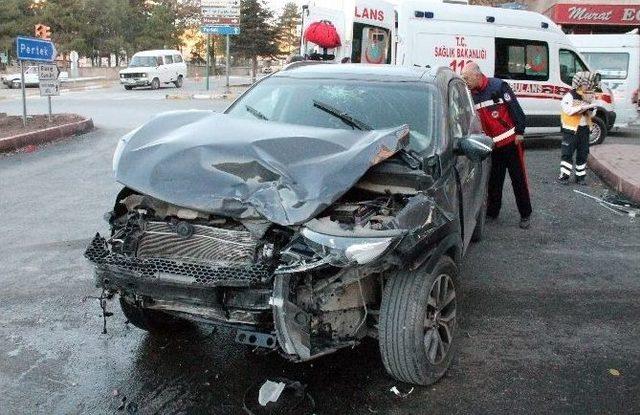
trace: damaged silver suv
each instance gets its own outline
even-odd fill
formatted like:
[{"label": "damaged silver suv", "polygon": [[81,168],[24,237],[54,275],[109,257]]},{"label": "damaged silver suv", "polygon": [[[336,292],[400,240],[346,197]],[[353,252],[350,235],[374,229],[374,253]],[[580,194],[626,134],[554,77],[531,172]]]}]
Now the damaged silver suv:
[{"label": "damaged silver suv", "polygon": [[430,70],[400,67],[298,63],[263,79],[237,99],[222,115],[208,111],[179,111],[162,114],[120,139],[113,159],[115,179],[126,187],[116,197],[114,209],[107,214],[112,233],[106,237],[96,235],[84,255],[95,264],[97,285],[110,297],[118,295],[123,312],[132,324],[150,332],[169,329],[186,320],[236,328],[236,342],[277,351],[291,361],[306,361],[356,344],[367,336],[378,338],[384,368],[398,380],[423,385],[433,383],[445,373],[455,351],[460,287],[457,267],[470,241],[482,238],[491,140],[482,134],[467,88],[460,78],[448,69]]}]

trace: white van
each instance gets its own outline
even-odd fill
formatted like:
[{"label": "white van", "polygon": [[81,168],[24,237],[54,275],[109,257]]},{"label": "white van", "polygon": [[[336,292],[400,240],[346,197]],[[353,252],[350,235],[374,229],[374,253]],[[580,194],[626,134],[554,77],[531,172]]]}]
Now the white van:
[{"label": "white van", "polygon": [[178,89],[182,86],[187,74],[187,67],[179,51],[173,50],[151,50],[139,52],[133,55],[127,68],[119,72],[121,84],[128,90],[140,86],[149,86],[153,89],[157,89],[163,84],[173,83]]},{"label": "white van", "polygon": [[568,35],[571,41],[581,53],[590,67],[601,74],[602,80],[612,91],[617,115],[615,128],[625,127],[632,123],[640,121],[640,116],[637,105],[638,92],[640,87],[640,34],[604,34],[602,35]]},{"label": "white van", "polygon": [[[370,59],[364,60],[364,52],[370,49],[369,55],[385,57],[378,62],[409,66],[449,67],[459,73],[467,62],[474,61],[480,66],[485,74],[505,79],[516,93],[527,117],[527,135],[558,133],[560,129],[560,100],[571,88],[572,77],[578,71],[589,69],[567,37],[557,25],[541,14],[526,11],[461,4],[454,4],[450,1],[424,0],[407,0],[395,7],[383,0],[314,0],[303,12],[303,30],[315,21],[332,20],[342,40],[342,45],[331,52],[337,63],[348,57],[352,62],[373,63]],[[606,89],[599,96],[597,116],[591,139],[592,143],[601,143],[616,119],[610,91]],[[310,44],[303,39],[302,53],[309,56]],[[324,7],[326,3],[334,7]]]}]

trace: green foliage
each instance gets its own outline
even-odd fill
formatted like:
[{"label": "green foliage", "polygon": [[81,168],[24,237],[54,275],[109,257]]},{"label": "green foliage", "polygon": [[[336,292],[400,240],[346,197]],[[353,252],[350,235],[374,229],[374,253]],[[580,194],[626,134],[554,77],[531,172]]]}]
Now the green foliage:
[{"label": "green foliage", "polygon": [[278,37],[281,52],[289,55],[298,51],[300,47],[300,38],[298,35],[298,28],[301,24],[301,12],[298,6],[293,2],[288,2],[284,6],[277,25],[278,31]]},{"label": "green foliage", "polygon": [[199,0],[39,0],[0,0],[0,50],[10,50],[16,36],[21,35],[33,36],[35,23],[42,23],[51,27],[52,39],[61,54],[75,49],[82,55],[93,57],[130,54],[138,50],[156,48],[179,48],[181,44],[180,37],[185,30],[198,25]]},{"label": "green foliage", "polygon": [[273,57],[279,54],[277,43],[278,30],[273,23],[274,17],[272,11],[268,8],[263,0],[241,0],[240,36],[232,36],[231,51],[232,55],[237,55],[241,57],[251,59],[255,61],[258,56],[263,57]]}]

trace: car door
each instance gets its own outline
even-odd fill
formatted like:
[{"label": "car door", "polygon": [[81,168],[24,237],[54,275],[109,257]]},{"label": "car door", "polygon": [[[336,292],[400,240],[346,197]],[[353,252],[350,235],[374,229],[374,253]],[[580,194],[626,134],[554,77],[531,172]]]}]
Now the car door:
[{"label": "car door", "polygon": [[164,65],[162,65],[163,82],[167,83],[174,81],[177,77],[175,74],[173,62],[173,56],[169,54],[164,56]]},{"label": "car door", "polygon": [[[477,215],[483,202],[484,192],[482,188],[483,175],[481,162],[474,162],[464,155],[457,155],[454,164],[457,173],[460,190],[459,196],[462,209],[463,242],[465,247],[469,244],[477,219]],[[448,96],[448,113],[447,122],[450,135],[456,147],[459,141],[469,136],[472,123],[475,118],[475,114],[466,85],[459,79],[454,79],[449,83]]]}]

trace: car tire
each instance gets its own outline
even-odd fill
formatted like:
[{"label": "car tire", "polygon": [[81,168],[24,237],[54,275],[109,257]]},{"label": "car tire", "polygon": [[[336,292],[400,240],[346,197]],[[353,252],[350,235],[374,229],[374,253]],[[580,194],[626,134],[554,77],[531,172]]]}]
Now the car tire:
[{"label": "car tire", "polygon": [[607,129],[606,124],[603,119],[598,116],[592,117],[593,125],[591,131],[590,130],[589,143],[591,145],[597,145],[603,143],[607,135]]},{"label": "car tire", "polygon": [[120,305],[123,313],[129,322],[138,328],[153,333],[157,333],[183,331],[191,327],[191,324],[187,321],[166,313],[160,311],[143,308],[129,302],[120,296]]},{"label": "car tire", "polygon": [[176,88],[181,88],[183,85],[183,77],[181,74],[175,82],[174,80],[174,84]]},{"label": "car tire", "polygon": [[486,223],[486,214],[487,204],[486,198],[478,214],[475,227],[472,234],[471,239],[472,242],[478,242],[482,240],[484,235],[484,231]]},{"label": "car tire", "polygon": [[131,90],[132,88],[132,86],[125,85],[124,88],[126,90]]},{"label": "car tire", "polygon": [[160,82],[158,78],[153,78],[153,80],[151,82],[151,88],[152,90],[156,90],[160,88]]},{"label": "car tire", "polygon": [[[457,317],[457,267],[451,257],[443,256],[439,260],[432,273],[428,274],[423,271],[399,271],[388,279],[383,294],[380,313],[379,330],[379,345],[383,363],[388,373],[399,381],[421,385],[430,385],[444,375],[452,360],[455,348]],[[438,293],[447,298],[436,298]],[[444,337],[448,337],[448,343],[443,342]]]},{"label": "car tire", "polygon": [[11,84],[10,88],[15,89],[21,88],[21,82],[17,81],[13,81]]}]

